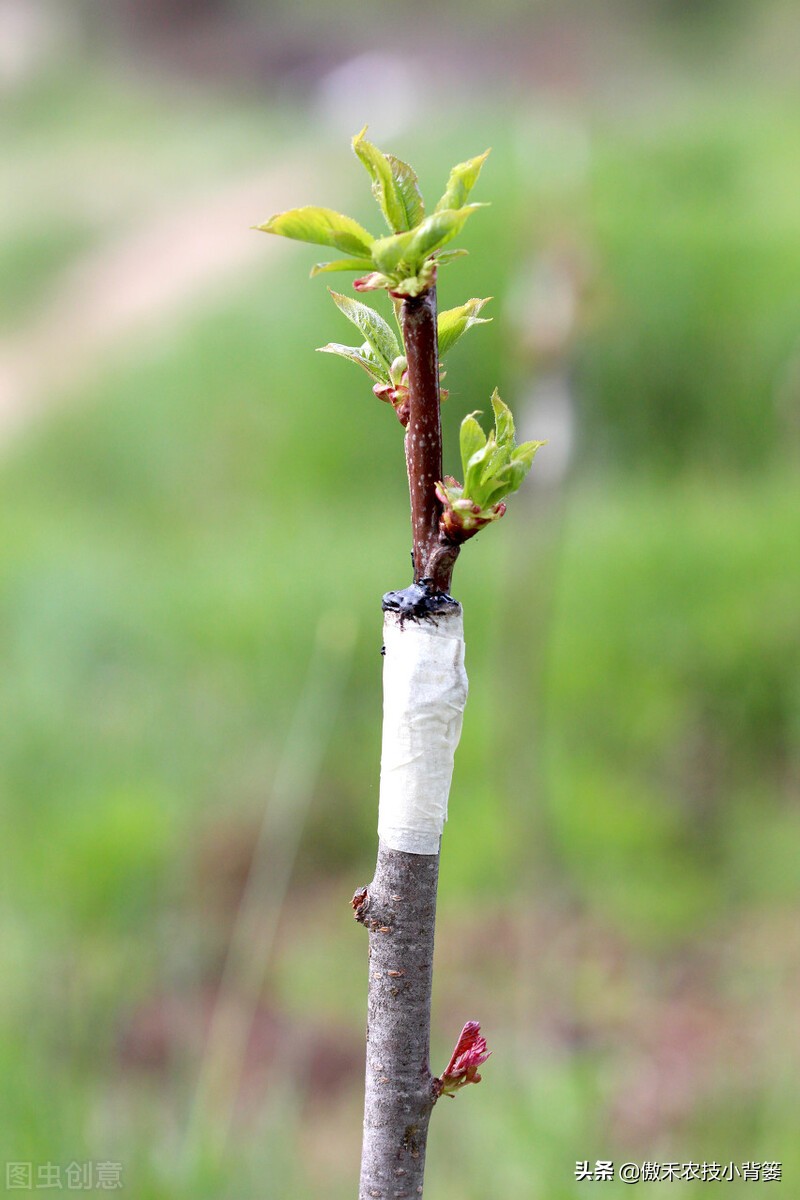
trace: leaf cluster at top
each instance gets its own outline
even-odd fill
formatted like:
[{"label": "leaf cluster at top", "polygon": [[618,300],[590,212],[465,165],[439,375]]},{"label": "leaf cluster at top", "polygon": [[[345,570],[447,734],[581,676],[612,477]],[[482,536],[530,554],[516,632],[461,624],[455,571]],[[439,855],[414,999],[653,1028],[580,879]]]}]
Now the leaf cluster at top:
[{"label": "leaf cluster at top", "polygon": [[432,213],[427,216],[416,173],[408,164],[393,155],[384,153],[365,138],[366,126],[352,141],[354,151],[370,175],[373,193],[390,231],[388,236],[376,238],[352,218],[323,207],[307,206],[276,214],[257,228],[263,231],[338,250],[347,257],[315,264],[311,275],[343,270],[367,273],[359,290],[384,288],[400,296],[416,296],[426,290],[435,278],[435,268],[461,255],[464,251],[442,249],[458,234],[473,211],[483,205],[467,202],[489,151],[452,167],[444,192]]},{"label": "leaf cluster at top", "polygon": [[[427,216],[416,173],[409,165],[392,154],[385,154],[365,138],[366,128],[352,139],[353,150],[370,175],[373,193],[391,234],[377,239],[353,219],[326,208],[308,206],[279,213],[257,228],[266,232],[337,249],[348,257],[317,264],[311,275],[343,270],[368,272],[353,284],[358,292],[385,289],[392,293],[401,339],[378,312],[356,299],[331,291],[333,301],[364,339],[357,347],[332,341],[319,349],[354,362],[370,376],[375,394],[392,403],[404,425],[407,420],[407,364],[398,309],[403,299],[419,295],[435,284],[438,266],[467,252],[442,249],[458,234],[473,211],[482,205],[467,203],[489,151],[452,167],[445,190],[432,212]],[[496,426],[487,436],[472,413],[464,418],[459,432],[464,484],[448,477],[434,485],[443,507],[442,524],[446,536],[462,541],[504,514],[503,498],[519,488],[542,442],[516,444],[513,416],[495,390],[492,400]],[[480,315],[489,298],[474,298],[437,316],[438,356],[443,357],[469,329],[489,320]]]}]

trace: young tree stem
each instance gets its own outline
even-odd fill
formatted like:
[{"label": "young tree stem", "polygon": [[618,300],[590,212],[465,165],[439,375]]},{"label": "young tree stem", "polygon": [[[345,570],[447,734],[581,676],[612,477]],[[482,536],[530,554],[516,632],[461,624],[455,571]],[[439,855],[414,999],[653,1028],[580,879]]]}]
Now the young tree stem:
[{"label": "young tree stem", "polygon": [[432,969],[439,856],[412,854],[390,848],[380,842],[374,881],[354,897],[357,919],[370,928],[367,1048],[364,1127],[359,1200],[394,1200],[403,1196],[419,1200],[422,1190],[429,1120],[435,1099],[429,1058]]},{"label": "young tree stem", "polygon": [[[373,883],[357,892],[353,902],[356,918],[370,930],[367,1047],[364,1129],[359,1200],[420,1200],[422,1191],[429,1120],[436,1095],[429,1062],[432,973],[439,854],[416,854],[389,848],[381,840]],[[426,578],[437,591],[448,593],[458,548],[440,534],[440,505],[434,487],[442,478],[442,458],[436,301],[435,287],[419,296],[402,301],[401,316],[408,365],[409,415],[405,444],[410,493],[415,583]]]},{"label": "young tree stem", "polygon": [[410,493],[413,546],[414,580],[429,579],[435,589],[445,593],[449,591],[453,567],[460,548],[440,533],[441,505],[435,493],[435,484],[443,478],[439,377],[436,289],[432,287],[419,296],[403,299],[401,317],[408,366],[409,416],[405,444]]}]

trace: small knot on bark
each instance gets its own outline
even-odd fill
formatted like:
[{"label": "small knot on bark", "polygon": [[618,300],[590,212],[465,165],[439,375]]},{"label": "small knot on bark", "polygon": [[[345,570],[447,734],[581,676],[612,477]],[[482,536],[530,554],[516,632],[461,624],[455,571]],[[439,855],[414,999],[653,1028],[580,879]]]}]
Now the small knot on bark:
[{"label": "small knot on bark", "polygon": [[366,886],[356,889],[351,901],[355,920],[360,923],[366,925],[366,914],[369,904],[368,888]]}]

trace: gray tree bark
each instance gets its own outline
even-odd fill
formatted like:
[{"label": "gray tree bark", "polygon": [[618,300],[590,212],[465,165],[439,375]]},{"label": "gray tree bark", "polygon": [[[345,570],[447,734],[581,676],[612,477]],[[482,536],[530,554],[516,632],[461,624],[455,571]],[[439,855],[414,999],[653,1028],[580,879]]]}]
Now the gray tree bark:
[{"label": "gray tree bark", "polygon": [[417,855],[394,850],[380,843],[374,881],[354,896],[355,917],[369,929],[369,983],[364,1132],[359,1200],[396,1200],[422,1196],[428,1126],[435,1096],[429,1061],[432,970],[439,855]]}]

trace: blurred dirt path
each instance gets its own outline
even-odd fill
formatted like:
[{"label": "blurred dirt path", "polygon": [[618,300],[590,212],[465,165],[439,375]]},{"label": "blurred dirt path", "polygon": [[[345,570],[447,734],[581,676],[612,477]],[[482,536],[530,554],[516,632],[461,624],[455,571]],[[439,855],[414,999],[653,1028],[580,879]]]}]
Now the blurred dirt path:
[{"label": "blurred dirt path", "polygon": [[265,255],[271,260],[283,251],[280,240],[260,236],[250,226],[273,213],[307,200],[312,182],[308,171],[298,158],[196,200],[183,196],[171,199],[169,207],[113,242],[92,251],[62,274],[45,304],[28,325],[7,338],[0,338],[0,449],[6,446],[15,434],[51,408],[99,369],[107,353],[135,335],[139,338],[150,329],[157,331],[175,314],[190,311],[227,288],[235,289],[244,271],[264,270]]}]

